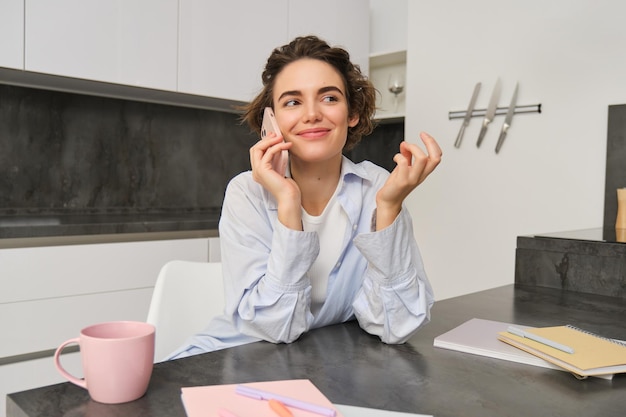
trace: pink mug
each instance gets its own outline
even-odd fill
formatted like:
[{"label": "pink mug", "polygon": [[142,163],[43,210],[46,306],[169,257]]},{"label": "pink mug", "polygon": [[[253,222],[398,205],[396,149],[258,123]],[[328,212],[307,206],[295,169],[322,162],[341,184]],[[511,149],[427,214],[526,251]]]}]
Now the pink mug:
[{"label": "pink mug", "polygon": [[[151,377],[153,366],[155,335],[155,327],[149,323],[128,321],[114,321],[92,325],[81,330],[79,337],[67,340],[58,347],[54,355],[55,365],[60,374],[71,382],[87,390],[94,401],[110,404],[129,402],[137,399],[145,394]],[[68,344],[78,344],[80,348],[84,379],[79,379],[67,372],[62,366],[59,358],[62,351]]]}]

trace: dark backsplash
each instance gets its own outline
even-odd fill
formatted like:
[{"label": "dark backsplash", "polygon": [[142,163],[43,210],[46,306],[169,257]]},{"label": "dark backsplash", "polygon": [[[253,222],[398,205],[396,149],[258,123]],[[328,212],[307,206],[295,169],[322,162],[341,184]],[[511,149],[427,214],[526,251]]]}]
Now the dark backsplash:
[{"label": "dark backsplash", "polygon": [[235,174],[249,168],[247,149],[256,139],[245,126],[240,125],[236,114],[124,100],[9,86],[0,86],[0,206],[2,210],[31,213],[40,211],[182,209],[220,207],[226,182]]},{"label": "dark backsplash", "polygon": [[[68,212],[107,213],[116,212],[202,210],[221,207],[226,184],[234,175],[249,168],[248,149],[257,139],[245,125],[241,125],[237,114],[222,112],[4,85],[0,85],[0,215],[64,213]],[[404,125],[400,123],[379,125],[375,131],[347,155],[355,161],[368,159],[388,169],[393,167],[393,157],[403,136]]]},{"label": "dark backsplash", "polygon": [[405,139],[404,132],[404,120],[398,122],[381,124],[377,125],[372,134],[363,138],[356,147],[349,151],[343,153],[354,162],[360,162],[364,160],[368,160],[390,171],[394,168],[396,164],[393,160],[394,155],[399,152],[400,143]]}]

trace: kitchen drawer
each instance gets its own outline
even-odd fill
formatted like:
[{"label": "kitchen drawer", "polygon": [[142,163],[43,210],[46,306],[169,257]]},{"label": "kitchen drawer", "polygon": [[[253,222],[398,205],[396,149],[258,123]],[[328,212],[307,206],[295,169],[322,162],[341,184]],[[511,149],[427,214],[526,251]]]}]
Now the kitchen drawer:
[{"label": "kitchen drawer", "polygon": [[0,304],[40,299],[46,299],[76,295],[141,288],[154,286],[160,268],[167,262],[175,259],[197,261],[208,261],[209,244],[207,238],[133,242],[57,246],[9,249],[0,249]]},{"label": "kitchen drawer", "polygon": [[95,323],[114,320],[131,320],[142,321],[146,320],[153,288],[149,287],[132,290],[45,299],[14,303],[0,304],[0,333],[4,342],[0,345],[0,358],[22,355],[54,349],[66,340],[78,336],[81,329]]}]

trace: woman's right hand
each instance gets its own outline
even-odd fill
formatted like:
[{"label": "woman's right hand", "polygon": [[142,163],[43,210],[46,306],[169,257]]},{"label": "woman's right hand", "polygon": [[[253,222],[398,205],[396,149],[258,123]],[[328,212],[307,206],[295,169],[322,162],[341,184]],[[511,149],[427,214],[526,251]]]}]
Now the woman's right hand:
[{"label": "woman's right hand", "polygon": [[282,136],[278,136],[274,133],[269,133],[265,138],[258,141],[255,145],[250,148],[250,159],[253,179],[271,193],[277,201],[278,205],[278,218],[284,226],[297,230],[302,230],[301,219],[301,195],[299,187],[293,179],[284,176],[280,174],[273,169],[272,162],[273,158],[278,155],[284,150],[291,149],[292,143],[283,141]]}]

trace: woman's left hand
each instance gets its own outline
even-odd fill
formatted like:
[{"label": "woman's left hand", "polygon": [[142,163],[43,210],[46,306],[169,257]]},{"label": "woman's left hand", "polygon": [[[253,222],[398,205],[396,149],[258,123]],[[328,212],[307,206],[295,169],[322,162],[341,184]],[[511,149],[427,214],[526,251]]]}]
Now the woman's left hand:
[{"label": "woman's left hand", "polygon": [[400,212],[404,199],[433,172],[441,160],[442,152],[435,139],[423,131],[419,136],[426,148],[426,153],[417,145],[406,142],[400,143],[400,152],[393,157],[397,165],[383,186],[378,192],[376,197],[377,209],[377,229],[381,229],[391,224]]}]

